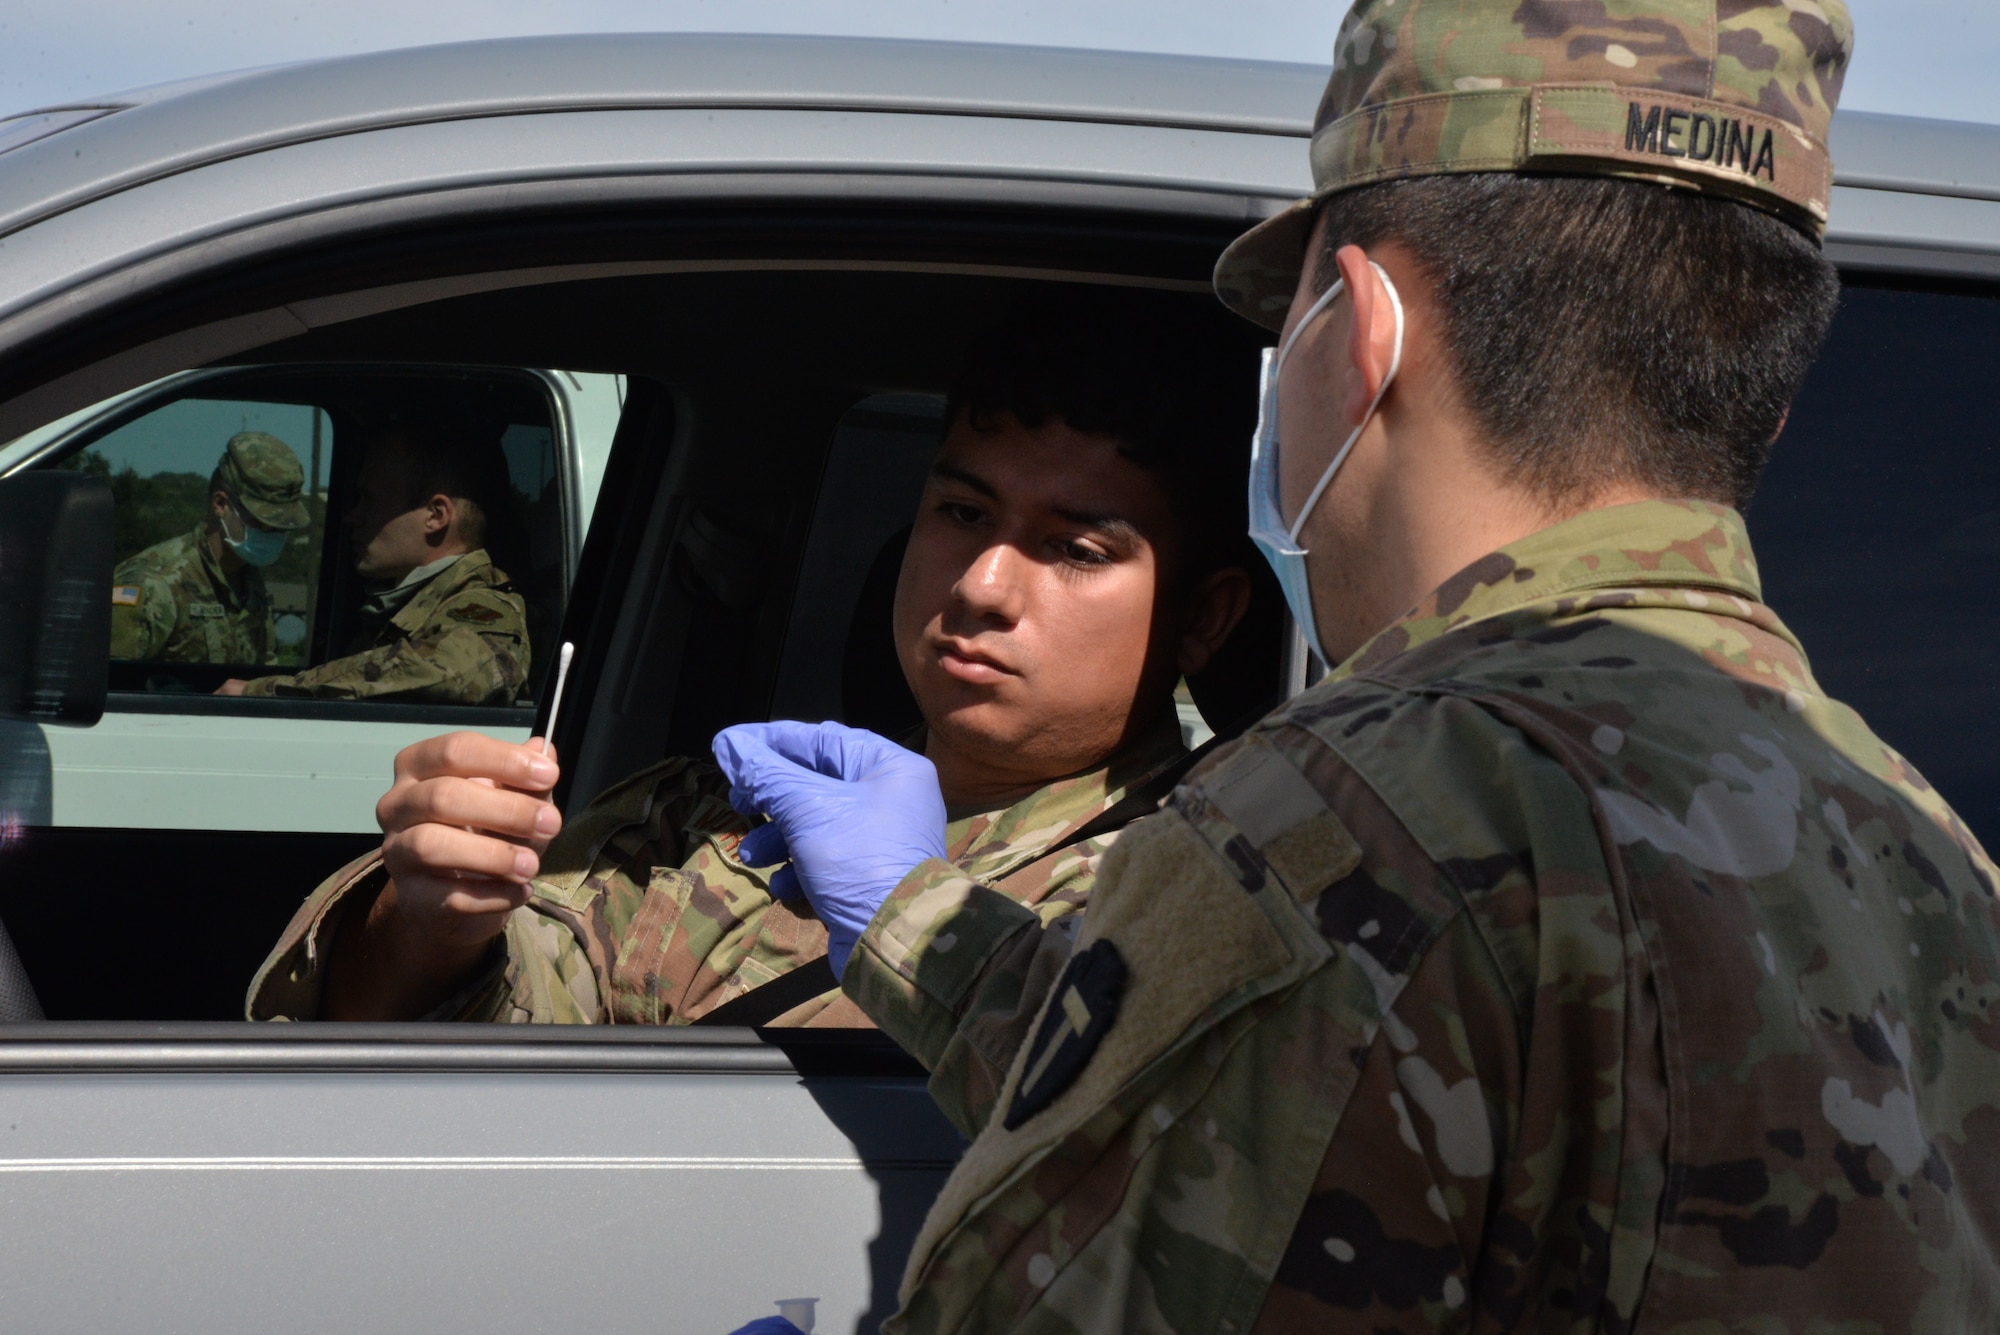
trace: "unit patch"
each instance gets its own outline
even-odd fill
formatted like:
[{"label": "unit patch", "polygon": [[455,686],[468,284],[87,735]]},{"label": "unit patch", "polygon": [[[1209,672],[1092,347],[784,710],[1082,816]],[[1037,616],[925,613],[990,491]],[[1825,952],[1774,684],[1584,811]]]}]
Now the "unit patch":
[{"label": "unit patch", "polygon": [[136,607],[140,605],[142,597],[142,590],[140,586],[124,585],[126,586],[115,586],[112,591],[111,601],[113,606]]},{"label": "unit patch", "polygon": [[490,625],[503,619],[503,613],[480,604],[470,604],[452,608],[446,614],[454,620],[480,625]]},{"label": "unit patch", "polygon": [[1015,1130],[1052,1104],[1080,1075],[1116,1019],[1129,968],[1112,941],[1100,940],[1071,959],[1058,980],[1031,1042],[1023,1075],[1003,1122],[1005,1129]]}]

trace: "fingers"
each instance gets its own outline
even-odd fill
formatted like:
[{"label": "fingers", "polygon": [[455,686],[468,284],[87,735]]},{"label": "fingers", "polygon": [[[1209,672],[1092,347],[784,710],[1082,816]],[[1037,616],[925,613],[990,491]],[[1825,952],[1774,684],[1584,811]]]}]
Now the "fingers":
[{"label": "fingers", "polygon": [[382,858],[392,877],[398,880],[419,876],[448,880],[493,880],[526,884],[539,871],[539,857],[535,850],[450,825],[427,823],[391,833],[384,841]]},{"label": "fingers", "polygon": [[463,880],[415,874],[394,877],[397,912],[434,941],[466,946],[477,945],[504,931],[508,914],[528,900],[528,886],[507,881]]},{"label": "fingers", "polygon": [[878,747],[893,745],[875,734],[829,721],[815,724],[783,720],[766,723],[737,725],[718,734],[715,745],[719,763],[726,742],[742,756],[760,753],[827,777],[850,780],[858,777]]},{"label": "fingers", "polygon": [[762,731],[778,725],[737,725],[718,734],[713,745],[717,763],[731,783],[730,804],[745,816],[776,815],[787,799],[801,793],[810,793],[828,781],[791,758],[773,749],[766,741]]},{"label": "fingers", "polygon": [[379,826],[388,834],[433,824],[467,828],[518,841],[543,845],[561,829],[561,813],[547,800],[473,779],[442,778],[418,782],[399,783],[378,801],[376,814]]},{"label": "fingers", "polygon": [[521,746],[473,732],[458,732],[421,741],[399,752],[394,766],[397,783],[443,778],[487,779],[500,786],[527,792],[545,792],[553,788],[561,774],[552,751],[544,756],[539,741]]}]

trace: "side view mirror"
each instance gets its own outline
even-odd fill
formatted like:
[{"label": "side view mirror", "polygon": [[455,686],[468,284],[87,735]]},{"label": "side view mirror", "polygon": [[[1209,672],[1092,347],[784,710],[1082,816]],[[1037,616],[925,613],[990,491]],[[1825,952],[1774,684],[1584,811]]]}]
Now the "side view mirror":
[{"label": "side view mirror", "polygon": [[110,586],[114,565],[114,506],[110,486],[102,479],[65,471],[36,471],[0,479],[0,717],[89,727],[101,718],[106,704],[111,621]]}]

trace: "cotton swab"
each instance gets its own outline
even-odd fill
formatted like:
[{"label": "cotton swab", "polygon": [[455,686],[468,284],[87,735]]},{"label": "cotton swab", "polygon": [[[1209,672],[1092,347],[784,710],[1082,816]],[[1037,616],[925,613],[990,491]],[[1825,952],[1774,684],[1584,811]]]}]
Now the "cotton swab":
[{"label": "cotton swab", "polygon": [[548,753],[563,699],[563,694],[574,653],[574,644],[565,641],[560,647],[557,676],[551,699],[551,706],[546,728],[541,739],[543,754]]}]

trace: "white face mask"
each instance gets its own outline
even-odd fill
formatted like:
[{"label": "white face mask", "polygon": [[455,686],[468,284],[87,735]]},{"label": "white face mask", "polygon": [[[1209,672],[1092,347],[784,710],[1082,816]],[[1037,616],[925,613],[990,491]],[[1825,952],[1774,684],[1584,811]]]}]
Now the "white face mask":
[{"label": "white face mask", "polygon": [[1249,476],[1249,535],[1277,576],[1292,615],[1321,664],[1332,666],[1320,640],[1313,612],[1306,562],[1307,552],[1299,546],[1297,537],[1399,374],[1405,334],[1405,316],[1399,293],[1380,264],[1371,264],[1387,290],[1395,318],[1395,342],[1391,365],[1366,413],[1321,475],[1294,522],[1287,526],[1283,516],[1279,459],[1279,383],[1286,358],[1303,331],[1346,289],[1339,279],[1307,310],[1280,348],[1264,350],[1260,383],[1260,405]]}]

